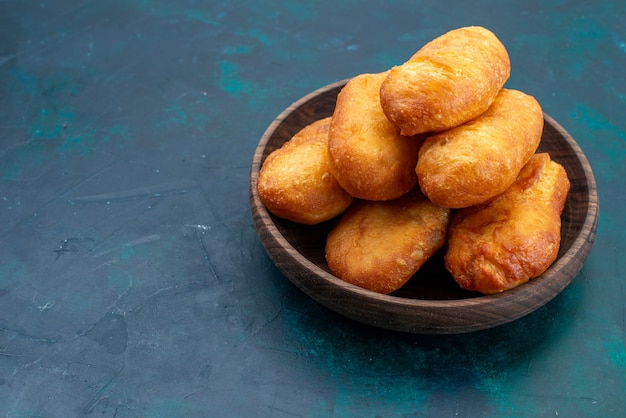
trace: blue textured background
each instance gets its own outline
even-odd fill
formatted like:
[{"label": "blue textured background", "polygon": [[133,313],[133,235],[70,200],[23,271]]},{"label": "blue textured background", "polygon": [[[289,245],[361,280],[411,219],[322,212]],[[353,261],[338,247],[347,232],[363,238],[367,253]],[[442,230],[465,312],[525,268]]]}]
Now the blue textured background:
[{"label": "blue textured background", "polygon": [[[33,2],[0,0],[0,415],[10,417],[114,416],[118,417],[247,416],[263,417],[422,416],[622,416],[626,408],[626,326],[624,253],[626,153],[626,2],[614,1],[343,1],[58,0]],[[465,25],[483,25],[494,31],[508,49],[513,71],[507,86],[535,95],[545,110],[570,132],[588,156],[598,183],[601,213],[596,244],[581,273],[561,295],[533,314],[507,325],[473,334],[446,336],[405,335],[358,325],[321,307],[294,288],[269,261],[254,230],[249,210],[247,182],[252,154],[265,128],[284,107],[315,88],[364,72],[377,72],[402,62],[426,42],[448,30]]]}]

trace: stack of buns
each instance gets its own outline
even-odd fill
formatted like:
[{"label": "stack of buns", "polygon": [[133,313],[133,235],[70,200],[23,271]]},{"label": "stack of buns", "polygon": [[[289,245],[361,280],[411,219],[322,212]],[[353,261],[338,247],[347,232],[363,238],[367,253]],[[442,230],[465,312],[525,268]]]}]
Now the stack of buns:
[{"label": "stack of buns", "polygon": [[560,243],[561,216],[570,185],[565,169],[544,153],[537,153],[544,122],[542,109],[536,99],[520,91],[504,88],[511,69],[508,53],[496,36],[484,27],[472,26],[450,31],[426,44],[404,63],[381,73],[357,75],[346,84],[338,95],[333,116],[312,123],[267,157],[260,171],[257,186],[260,199],[272,214],[291,221],[309,225],[330,221],[334,222],[326,242],[325,254],[330,271],[342,280],[379,293],[389,294],[401,288],[433,254],[443,248],[445,267],[461,288],[486,294],[497,293],[518,286],[543,273],[556,259]]}]

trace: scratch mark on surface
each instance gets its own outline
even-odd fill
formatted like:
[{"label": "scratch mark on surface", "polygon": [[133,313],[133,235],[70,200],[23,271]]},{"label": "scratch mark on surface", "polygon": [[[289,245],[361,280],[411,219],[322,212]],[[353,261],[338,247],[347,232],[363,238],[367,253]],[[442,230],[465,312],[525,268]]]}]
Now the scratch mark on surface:
[{"label": "scratch mark on surface", "polygon": [[37,308],[42,312],[45,310],[52,308],[55,304],[55,301],[53,300],[49,300],[51,301],[47,301],[44,305],[37,305]]},{"label": "scratch mark on surface", "polygon": [[31,219],[58,200],[60,198],[66,195],[72,191],[92,178],[93,178],[108,170],[110,168],[115,165],[115,163],[111,163],[90,174],[90,175],[85,178],[80,180],[65,191],[57,195],[45,202],[40,206],[35,209],[30,215],[23,218],[1,234],[0,235],[0,239],[3,238],[11,232],[16,228]]},{"label": "scratch mark on surface", "polygon": [[[21,50],[13,56],[16,58],[23,55],[34,55],[42,52],[52,48],[69,40],[77,37],[83,33],[88,31],[93,28],[90,26],[86,26],[74,32],[72,32],[70,36],[66,36],[66,33],[60,33],[39,42],[39,46],[36,46],[22,50]],[[52,41],[50,43],[46,43],[47,39]]]},{"label": "scratch mark on surface", "polygon": [[209,269],[211,273],[217,282],[220,283],[221,281],[219,276],[216,271],[212,261],[211,260],[209,255],[208,250],[202,238],[202,233],[198,230],[196,234],[196,237],[199,243],[204,255],[204,257],[208,264]]},{"label": "scratch mark on surface", "polygon": [[0,66],[1,66],[7,62],[9,61],[16,56],[15,54],[11,54],[9,55],[8,55],[0,57]]},{"label": "scratch mark on surface", "polygon": [[43,359],[43,356],[40,357],[33,361],[22,365],[22,368],[25,369],[29,368],[38,363]]},{"label": "scratch mark on surface", "polygon": [[296,356],[300,356],[302,352],[296,349],[291,349],[284,347],[273,346],[262,344],[254,344],[255,347],[287,354]]},{"label": "scratch mark on surface", "polygon": [[88,414],[92,413],[99,402],[104,398],[103,393],[118,377],[124,370],[126,366],[122,366],[108,381],[104,383],[87,404],[83,410],[84,413]]},{"label": "scratch mark on surface", "polygon": [[[65,195],[71,192],[83,184],[92,179],[95,178],[104,173],[116,165],[118,163],[114,161],[107,164],[95,171],[84,178],[80,179],[79,181],[74,184],[64,192],[60,195]],[[50,201],[56,200],[55,198]]]},{"label": "scratch mark on surface", "polygon": [[78,196],[70,200],[70,203],[91,203],[106,202],[150,196],[155,197],[160,197],[175,194],[183,194],[196,187],[196,183],[190,180],[183,180],[179,181],[158,184],[154,185],[123,190],[90,195]]},{"label": "scratch mark on surface", "polygon": [[183,399],[188,400],[188,399],[200,394],[202,394],[205,390],[206,389],[205,387],[201,387],[201,388],[195,390],[188,394],[183,397]]},{"label": "scratch mark on surface", "polygon": [[42,337],[30,334],[23,331],[10,329],[3,327],[0,328],[0,332],[12,333],[18,336],[35,342],[52,343],[58,343],[64,340],[60,337]]},{"label": "scratch mark on surface", "polygon": [[[119,224],[105,236],[99,239],[95,245],[91,248],[90,253],[93,254],[97,254],[108,242],[120,233],[120,231],[124,231],[128,229],[127,225],[137,221],[133,218],[125,222]],[[129,206],[134,210],[144,204],[140,202],[138,202],[134,205]],[[120,246],[116,244],[116,248],[120,248]]]},{"label": "scratch mark on surface", "polygon": [[292,412],[285,409],[279,408],[275,406],[276,400],[278,395],[276,395],[274,401],[271,405],[267,405],[270,410],[270,417],[274,417],[274,412],[278,412],[279,415],[282,416],[303,417],[304,415],[297,413]]},{"label": "scratch mark on surface", "polygon": [[28,357],[27,355],[17,354],[2,352],[0,352],[0,356],[9,357]]},{"label": "scratch mark on surface", "polygon": [[133,282],[132,278],[131,278],[126,288],[120,293],[119,293],[114,302],[107,307],[107,311],[111,311],[114,309],[118,310],[117,309],[117,304],[130,292],[133,287]]},{"label": "scratch mark on surface", "polygon": [[90,273],[98,270],[107,266],[115,264],[118,261],[114,259],[113,260],[109,260],[89,270]]},{"label": "scratch mark on surface", "polygon": [[152,234],[147,236],[146,236],[129,241],[119,246],[103,250],[95,254],[94,253],[94,257],[100,257],[104,255],[126,247],[133,247],[139,245],[146,244],[152,242],[157,241],[162,237],[158,234]]},{"label": "scratch mark on surface", "polygon": [[184,227],[195,228],[199,230],[206,231],[210,230],[211,228],[211,227],[206,225],[202,225],[196,224],[197,225],[191,224],[185,224]]},{"label": "scratch mark on surface", "polygon": [[557,399],[563,400],[578,401],[588,401],[595,405],[599,400],[590,396],[585,396],[565,395],[555,394],[533,393],[509,392],[510,395],[514,396],[534,398]]},{"label": "scratch mark on surface", "polygon": [[[256,336],[259,334],[266,328],[272,324],[277,321],[283,311],[283,307],[281,306],[270,318],[261,324],[255,329],[253,330],[251,334],[252,336]],[[263,347],[266,348],[271,348],[269,347]]]},{"label": "scratch mark on surface", "polygon": [[132,314],[155,305],[158,301],[155,304],[155,300],[165,297],[170,297],[191,291],[195,291],[202,288],[207,287],[207,284],[199,281],[195,281],[182,285],[176,285],[160,288],[144,298],[132,308],[128,310],[128,313]]},{"label": "scratch mark on surface", "polygon": [[142,63],[142,59],[135,59],[129,60],[125,64],[118,67],[116,71],[111,72],[103,81],[103,85],[107,85],[112,81],[118,78],[120,75],[125,73],[129,69],[137,65],[138,64]]}]

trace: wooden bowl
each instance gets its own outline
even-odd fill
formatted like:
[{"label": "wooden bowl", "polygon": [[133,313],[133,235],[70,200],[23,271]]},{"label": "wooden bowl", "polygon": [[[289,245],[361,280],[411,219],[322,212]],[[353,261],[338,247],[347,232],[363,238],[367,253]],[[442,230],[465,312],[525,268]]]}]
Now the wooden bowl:
[{"label": "wooden bowl", "polygon": [[267,253],[275,264],[293,284],[319,303],[336,312],[357,321],[386,329],[413,333],[446,334],[470,332],[489,328],[512,321],[530,313],[550,301],[568,285],[581,269],[591,249],[596,233],[599,210],[595,180],[587,159],[575,141],[554,119],[545,114],[545,126],[539,150],[550,153],[551,157],[565,167],[572,185],[562,216],[562,239],[558,258],[544,274],[516,288],[494,295],[482,295],[461,289],[444,268],[442,250],[430,259],[403,288],[389,295],[379,294],[347,283],[330,273],[324,255],[325,240],[332,222],[311,226],[301,225],[275,217],[266,210],[257,193],[257,183],[259,172],[265,158],[305,126],[316,120],[332,115],[338,93],[348,80],[343,80],[316,90],[297,101],[282,112],[265,131],[257,147],[252,161],[249,185],[250,203],[254,224]]}]

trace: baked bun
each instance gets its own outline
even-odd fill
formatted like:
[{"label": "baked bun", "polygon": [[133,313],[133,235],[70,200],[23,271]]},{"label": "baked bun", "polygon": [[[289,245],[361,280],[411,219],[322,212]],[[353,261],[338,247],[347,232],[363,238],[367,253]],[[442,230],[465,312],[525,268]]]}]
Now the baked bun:
[{"label": "baked bun", "polygon": [[280,148],[272,152],[265,160],[259,174],[257,186],[259,198],[270,212],[279,217],[303,224],[315,224],[332,219],[344,211],[352,203],[353,197],[342,188],[331,174],[329,167],[328,136],[330,116],[312,123],[301,130]]},{"label": "baked bun", "polygon": [[553,263],[558,254],[561,236],[561,216],[570,185],[565,168],[551,160],[547,152],[534,155],[524,167],[515,183],[504,193],[485,205],[461,209],[455,213],[449,231],[447,251],[444,257],[446,267],[461,288],[486,294],[493,294],[516,287],[541,274]]},{"label": "baked bun", "polygon": [[542,109],[539,104],[533,97],[516,90],[502,89],[489,109],[480,116],[464,124],[428,137],[420,150],[416,171],[422,191],[436,204],[451,208],[460,208],[480,204],[505,191],[515,180],[521,169],[536,151],[541,139],[544,122]]},{"label": "baked bun", "polygon": [[331,169],[334,176],[344,189],[356,198],[371,200],[386,200],[399,197],[418,185],[415,170],[421,140],[400,135],[398,128],[388,120],[382,110],[380,103],[379,90],[386,73],[362,74],[350,80],[339,93],[332,119],[329,134],[329,150],[331,158]]},{"label": "baked bun", "polygon": [[403,135],[413,135],[428,132],[445,130],[461,124],[478,116],[487,110],[510,75],[510,61],[506,49],[492,32],[482,27],[472,26],[453,30],[431,41],[414,54],[407,62],[391,69],[381,86],[380,97],[383,111],[392,122],[400,128]]},{"label": "baked bun", "polygon": [[399,198],[387,201],[356,201],[342,216],[327,237],[325,252],[329,268],[332,273],[343,280],[353,284],[379,293],[388,294],[402,287],[435,252],[444,245],[451,211],[433,204],[417,188]]}]

